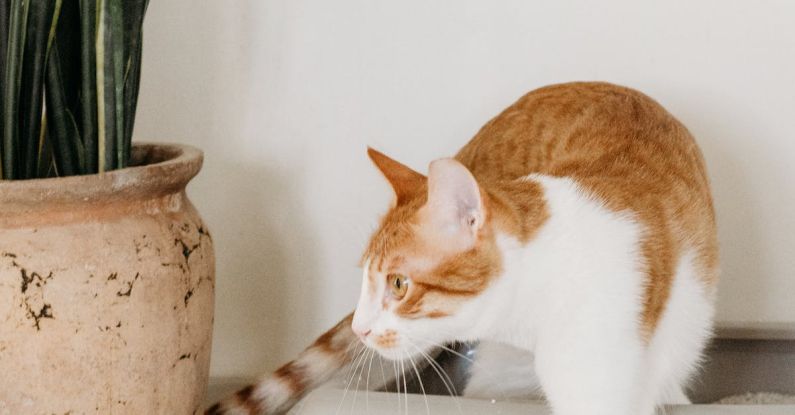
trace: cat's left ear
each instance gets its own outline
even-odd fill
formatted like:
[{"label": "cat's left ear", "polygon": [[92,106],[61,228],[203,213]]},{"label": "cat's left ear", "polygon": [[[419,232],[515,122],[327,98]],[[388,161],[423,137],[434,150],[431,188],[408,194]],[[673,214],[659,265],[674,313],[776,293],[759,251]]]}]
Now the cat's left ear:
[{"label": "cat's left ear", "polygon": [[484,223],[484,209],[479,185],[468,169],[461,163],[451,158],[435,160],[430,164],[428,178],[428,201],[423,211],[434,224],[436,229],[449,237],[462,237],[464,242],[474,243],[477,233]]},{"label": "cat's left ear", "polygon": [[367,153],[370,158],[377,167],[392,186],[396,197],[395,204],[399,205],[411,199],[419,193],[424,186],[426,179],[423,175],[379,152],[372,148],[368,147]]}]

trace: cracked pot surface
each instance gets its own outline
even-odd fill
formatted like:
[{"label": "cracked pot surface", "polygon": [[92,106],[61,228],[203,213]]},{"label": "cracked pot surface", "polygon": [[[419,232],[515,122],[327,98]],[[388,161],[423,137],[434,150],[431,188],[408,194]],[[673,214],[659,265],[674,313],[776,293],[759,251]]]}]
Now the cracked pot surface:
[{"label": "cracked pot surface", "polygon": [[183,189],[202,166],[202,152],[189,146],[140,144],[132,150],[136,166],[99,175],[23,181],[0,181],[0,374],[0,414],[87,413],[139,414],[148,413],[187,414],[199,409],[207,382],[212,332],[214,287],[214,260],[211,236]]}]

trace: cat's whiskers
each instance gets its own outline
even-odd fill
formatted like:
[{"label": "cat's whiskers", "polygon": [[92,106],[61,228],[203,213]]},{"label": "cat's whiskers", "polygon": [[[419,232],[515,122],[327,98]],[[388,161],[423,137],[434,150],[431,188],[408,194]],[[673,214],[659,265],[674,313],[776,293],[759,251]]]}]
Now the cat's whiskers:
[{"label": "cat's whiskers", "polygon": [[352,340],[348,347],[352,345],[354,346],[354,350],[351,354],[352,358],[350,359],[346,373],[342,378],[342,384],[345,384],[349,382],[349,379],[352,379],[352,373],[360,356],[360,354],[364,352],[365,348],[359,350],[359,346],[364,344]]},{"label": "cat's whiskers", "polygon": [[370,360],[368,366],[367,378],[366,381],[365,390],[366,408],[366,412],[368,413],[370,412],[369,407],[369,400],[370,380],[370,376],[372,365],[373,359],[377,358],[375,350],[373,350],[371,354]]},{"label": "cat's whiskers", "polygon": [[[451,353],[468,361],[473,367],[477,367],[480,371],[486,375],[491,379],[498,381],[500,380],[500,375],[490,368],[480,362],[450,348],[435,342],[416,337],[413,338],[416,340],[423,341],[427,343],[432,346],[437,347]],[[504,391],[498,389],[499,397],[502,399],[508,399]]]},{"label": "cat's whiskers", "polygon": [[352,388],[353,392],[353,396],[352,401],[351,408],[348,412],[352,412],[355,406],[358,393],[358,388],[361,378],[361,373],[365,366],[365,362],[370,352],[370,349],[366,348],[362,360],[358,366],[354,371],[352,381],[355,379],[357,385]]},{"label": "cat's whiskers", "polygon": [[407,382],[406,373],[404,365],[404,361],[402,358],[400,361],[400,368],[402,375],[403,379],[404,391],[405,405],[404,410],[406,415],[408,414],[408,397]]},{"label": "cat's whiskers", "polygon": [[412,338],[417,341],[420,341],[426,343],[431,346],[436,347],[451,353],[466,360],[471,363],[477,363],[473,359],[451,348],[439,343],[419,337],[413,336]]},{"label": "cat's whiskers", "polygon": [[400,391],[400,384],[399,380],[400,380],[397,368],[397,363],[393,359],[392,363],[393,365],[393,369],[395,376],[396,395],[397,395],[398,404],[397,411],[398,409],[398,414],[400,414],[401,404]]},{"label": "cat's whiskers", "polygon": [[445,342],[451,345],[448,346],[442,343],[413,335],[412,340],[416,341],[420,341],[425,343],[430,346],[444,350],[457,355],[457,356],[461,357],[470,362],[474,362],[472,358],[461,353],[456,350],[450,347],[455,345],[461,342],[453,341]]},{"label": "cat's whiskers", "polygon": [[350,376],[354,366],[354,362],[359,352],[359,345],[364,346],[364,344],[358,341],[358,339],[353,339],[349,344],[345,351],[345,355],[348,355],[352,346],[354,350],[350,354],[351,358],[349,362],[350,363],[346,372],[344,379],[346,379]]},{"label": "cat's whiskers", "polygon": [[360,350],[352,364],[349,373],[348,377],[349,379],[347,383],[343,394],[342,399],[338,407],[337,412],[338,413],[344,403],[347,394],[349,390],[352,385],[353,380],[361,364],[363,363],[367,349],[366,346]]},{"label": "cat's whiskers", "polygon": [[[343,395],[335,413],[335,415],[338,415],[345,400],[348,391],[351,385],[353,380],[353,376],[351,376],[345,388]],[[353,361],[353,367],[358,369],[359,361],[363,361],[363,357],[367,348],[365,346],[359,353]],[[355,374],[356,370],[354,368],[353,373]]]},{"label": "cat's whiskers", "polygon": [[437,362],[421,349],[409,341],[410,346],[415,348],[420,354],[428,362],[430,366],[437,374],[447,390],[450,397],[452,397],[458,409],[459,413],[463,413],[462,412],[461,406],[457,396],[457,391],[455,392],[455,388],[451,380],[449,385],[445,377],[449,380],[449,377],[441,366],[439,366]]},{"label": "cat's whiskers", "polygon": [[407,356],[416,374],[423,396],[425,402],[426,410],[426,414],[430,415],[430,411],[427,396],[421,376],[417,367],[411,355],[406,352],[406,356]]},{"label": "cat's whiskers", "polygon": [[354,395],[351,406],[351,412],[354,410],[358,393],[360,383],[366,364],[365,362],[370,358],[370,363],[372,357],[373,349],[367,348],[365,354],[365,356],[362,362],[360,370],[358,370],[358,375],[354,374],[357,379],[356,385],[354,389]]},{"label": "cat's whiskers", "polygon": [[382,375],[381,386],[381,388],[385,387],[387,383],[387,378],[385,374],[383,363],[383,359],[379,354],[377,357]]},{"label": "cat's whiskers", "polygon": [[446,372],[438,362],[432,357],[418,347],[414,346],[426,359],[430,364],[434,370],[436,370],[441,379],[444,383],[448,390],[449,396],[457,396],[459,395],[452,380]]}]

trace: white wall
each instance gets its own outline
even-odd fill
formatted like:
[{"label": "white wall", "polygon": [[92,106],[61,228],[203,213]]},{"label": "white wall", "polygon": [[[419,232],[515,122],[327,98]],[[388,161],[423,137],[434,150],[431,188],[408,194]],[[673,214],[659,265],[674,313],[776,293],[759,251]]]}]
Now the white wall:
[{"label": "white wall", "polygon": [[572,80],[606,80],[638,88],[659,100],[691,129],[702,145],[713,181],[722,245],[723,267],[718,318],[723,321],[795,321],[795,185],[795,1],[567,1],[374,1],[152,0],[146,22],[143,84],[136,135],[139,140],[180,141],[205,149],[206,166],[189,191],[214,233],[218,260],[216,327],[212,370],[214,375],[250,375],[276,366],[354,307],[360,273],[356,266],[363,244],[390,198],[389,190],[365,157],[365,145],[370,144],[422,171],[431,159],[452,154],[488,119],[526,91],[550,83]]}]

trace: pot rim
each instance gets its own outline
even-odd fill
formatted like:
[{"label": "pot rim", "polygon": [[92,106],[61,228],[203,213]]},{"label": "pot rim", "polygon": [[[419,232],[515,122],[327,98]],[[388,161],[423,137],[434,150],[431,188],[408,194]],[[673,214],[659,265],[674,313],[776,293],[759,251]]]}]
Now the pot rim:
[{"label": "pot rim", "polygon": [[123,199],[137,199],[161,196],[183,190],[187,184],[201,169],[203,162],[203,152],[197,148],[189,145],[168,143],[134,142],[132,148],[132,166],[97,174],[26,180],[0,180],[0,206],[12,207],[16,205],[35,205],[41,203],[75,203],[80,204]]}]

